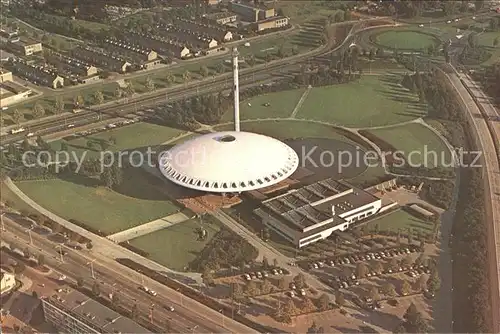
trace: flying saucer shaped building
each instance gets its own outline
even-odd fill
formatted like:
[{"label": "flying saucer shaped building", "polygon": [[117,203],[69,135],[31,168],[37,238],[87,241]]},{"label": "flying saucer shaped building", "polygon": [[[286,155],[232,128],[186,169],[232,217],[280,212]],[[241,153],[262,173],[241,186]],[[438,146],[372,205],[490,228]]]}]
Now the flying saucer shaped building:
[{"label": "flying saucer shaped building", "polygon": [[234,103],[235,131],[209,133],[184,142],[159,155],[158,163],[161,173],[169,180],[184,187],[206,192],[219,193],[238,193],[272,186],[290,177],[298,167],[299,161],[298,155],[291,147],[276,139],[266,136],[249,132],[240,132],[239,115],[238,58],[237,51],[234,49],[233,58],[234,80]]}]

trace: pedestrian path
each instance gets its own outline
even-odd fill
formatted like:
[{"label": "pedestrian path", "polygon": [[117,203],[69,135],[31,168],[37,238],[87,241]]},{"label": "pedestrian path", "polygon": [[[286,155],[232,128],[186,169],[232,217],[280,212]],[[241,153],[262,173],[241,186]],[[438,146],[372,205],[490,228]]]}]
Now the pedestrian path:
[{"label": "pedestrian path", "polygon": [[184,214],[179,212],[141,225],[116,233],[107,237],[109,239],[114,242],[119,243],[127,241],[147,234],[152,233],[165,228],[185,221],[190,219]]},{"label": "pedestrian path", "polygon": [[313,86],[309,85],[302,95],[300,99],[294,109],[290,117],[291,118],[295,118],[296,115],[309,94]]}]

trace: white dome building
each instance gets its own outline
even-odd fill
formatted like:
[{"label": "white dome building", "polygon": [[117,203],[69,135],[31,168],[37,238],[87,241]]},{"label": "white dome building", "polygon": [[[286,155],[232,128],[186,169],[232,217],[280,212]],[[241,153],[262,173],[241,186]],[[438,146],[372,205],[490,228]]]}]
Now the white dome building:
[{"label": "white dome building", "polygon": [[266,136],[248,132],[230,131],[228,132],[209,133],[184,142],[159,155],[159,169],[166,178],[179,185],[201,191],[219,193],[234,193],[253,190],[270,186],[278,183],[286,179],[295,172],[299,163],[298,155],[291,147],[276,139]]}]

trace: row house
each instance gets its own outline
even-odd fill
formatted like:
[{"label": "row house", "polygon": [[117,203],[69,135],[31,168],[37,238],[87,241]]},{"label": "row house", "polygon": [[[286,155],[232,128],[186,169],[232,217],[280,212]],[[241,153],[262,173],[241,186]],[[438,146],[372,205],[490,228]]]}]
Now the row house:
[{"label": "row house", "polygon": [[121,54],[122,56],[141,69],[149,69],[153,68],[158,65],[161,61],[158,57],[157,52],[149,48],[143,48],[141,44],[133,43],[129,43],[122,40],[114,39],[106,39],[103,44],[103,46],[105,49],[113,54]]},{"label": "row house", "polygon": [[212,49],[218,46],[218,42],[213,38],[209,36],[194,33],[191,31],[186,29],[178,28],[173,25],[157,25],[157,33],[161,36],[186,45],[196,50],[203,50]]},{"label": "row house", "polygon": [[215,39],[220,43],[232,41],[233,37],[232,32],[226,29],[206,23],[198,22],[187,20],[180,18],[175,18],[172,23],[177,28],[195,32],[196,33],[201,33],[206,36],[210,36]]},{"label": "row house", "polygon": [[57,53],[49,53],[45,58],[46,62],[56,68],[58,73],[60,73],[65,79],[67,83],[69,82],[73,84],[83,83],[87,83],[99,80],[98,69],[94,66],[90,64],[79,60],[75,58],[69,57],[65,55]]},{"label": "row house", "polygon": [[71,50],[71,56],[80,60],[96,65],[96,66],[113,72],[124,73],[130,69],[131,65],[132,64],[120,57],[109,54],[103,51],[86,47],[78,47]]},{"label": "row house", "polygon": [[205,16],[206,19],[219,25],[225,25],[233,23],[237,21],[237,15],[233,13],[229,12],[218,12],[216,13],[212,13]]},{"label": "row house", "polygon": [[136,33],[127,33],[127,39],[131,42],[140,45],[143,47],[148,47],[154,50],[158,53],[170,57],[183,59],[189,57],[191,53],[190,49],[183,44],[163,37],[157,36],[153,36],[144,34]]},{"label": "row house", "polygon": [[17,60],[13,60],[10,64],[12,70],[17,76],[22,77],[38,85],[42,85],[50,87],[54,89],[64,87],[64,78],[58,75],[57,71],[54,71],[46,66],[40,65],[30,65],[23,61]]}]

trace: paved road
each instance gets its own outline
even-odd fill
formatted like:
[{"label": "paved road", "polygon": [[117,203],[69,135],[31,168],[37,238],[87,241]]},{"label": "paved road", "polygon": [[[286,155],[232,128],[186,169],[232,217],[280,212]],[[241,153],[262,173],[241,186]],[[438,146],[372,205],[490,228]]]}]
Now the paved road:
[{"label": "paved road", "polygon": [[[462,83],[458,74],[454,75],[448,75],[453,85],[460,95],[472,118],[475,129],[480,139],[480,143],[484,158],[486,176],[489,186],[490,196],[491,216],[491,220],[488,225],[489,232],[488,236],[491,253],[487,254],[490,258],[491,267],[491,283],[497,285],[492,287],[492,304],[493,318],[495,322],[495,332],[500,332],[500,235],[500,175],[499,154],[496,150],[494,142],[487,123],[490,119],[485,119],[473,98]],[[484,93],[467,77],[462,75],[462,78],[467,86],[471,89],[471,93],[478,97],[489,117],[498,116],[498,112],[490,102]],[[500,138],[500,133],[497,133],[497,138]]]},{"label": "paved road", "polygon": [[[101,286],[101,292],[106,296],[110,293],[119,293],[123,305],[132,305],[137,302],[139,309],[149,314],[150,304],[155,303],[154,316],[159,323],[168,321],[175,332],[189,332],[196,327],[196,332],[212,332],[220,333],[229,331],[236,332],[255,332],[242,325],[237,327],[232,326],[229,320],[216,312],[209,318],[198,312],[199,308],[192,304],[189,299],[179,294],[171,295],[166,287],[146,277],[136,273],[131,275],[122,266],[117,271],[107,263],[95,261],[93,264],[94,276]],[[33,254],[44,253],[48,264],[59,272],[64,274],[74,282],[79,277],[83,277],[90,285],[93,280],[91,276],[91,269],[88,263],[94,259],[91,255],[69,250],[63,257],[64,263],[59,262],[60,256],[54,244],[42,236],[32,233],[33,245],[29,245],[29,235],[22,230],[25,228],[5,217],[4,221],[7,231],[2,232],[3,241],[11,244],[18,245],[21,250],[29,246]],[[158,292],[156,297],[150,296],[139,289],[144,285]],[[175,312],[167,310],[168,306],[174,306]]]}]

